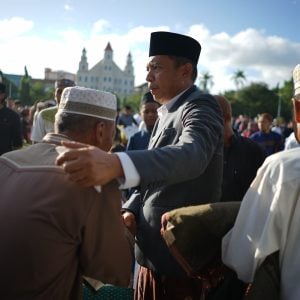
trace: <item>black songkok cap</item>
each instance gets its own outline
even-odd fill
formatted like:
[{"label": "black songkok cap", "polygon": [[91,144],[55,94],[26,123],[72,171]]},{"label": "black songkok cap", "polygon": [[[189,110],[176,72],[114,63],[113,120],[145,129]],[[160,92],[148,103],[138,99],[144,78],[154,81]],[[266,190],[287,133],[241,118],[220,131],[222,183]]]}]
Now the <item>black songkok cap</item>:
[{"label": "black songkok cap", "polygon": [[55,83],[55,88],[62,88],[71,87],[75,86],[75,85],[74,81],[67,79],[59,79],[61,80],[57,80]]},{"label": "black songkok cap", "polygon": [[157,32],[152,32],[151,35],[150,41],[149,56],[162,55],[168,55],[180,57],[184,57],[189,59],[196,65],[197,65],[201,50],[201,46],[198,41],[188,36],[170,32],[164,32],[161,31]]},{"label": "black songkok cap", "polygon": [[6,85],[2,83],[0,83],[0,93],[5,93],[6,91]]}]

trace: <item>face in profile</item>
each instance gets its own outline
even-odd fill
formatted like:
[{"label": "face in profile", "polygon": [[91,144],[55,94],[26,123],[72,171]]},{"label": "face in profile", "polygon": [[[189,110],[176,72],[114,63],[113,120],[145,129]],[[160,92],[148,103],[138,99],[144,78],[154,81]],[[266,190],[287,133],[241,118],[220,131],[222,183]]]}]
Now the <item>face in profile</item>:
[{"label": "face in profile", "polygon": [[174,62],[169,56],[165,55],[159,55],[150,57],[147,66],[147,75],[146,79],[148,82],[148,87],[152,94],[155,100],[162,104],[168,101],[177,95],[181,91],[180,89],[183,76],[182,66],[176,67]]},{"label": "face in profile", "polygon": [[295,96],[297,97],[292,98],[293,108],[293,115],[294,129],[294,133],[297,140],[300,144],[300,95]]}]

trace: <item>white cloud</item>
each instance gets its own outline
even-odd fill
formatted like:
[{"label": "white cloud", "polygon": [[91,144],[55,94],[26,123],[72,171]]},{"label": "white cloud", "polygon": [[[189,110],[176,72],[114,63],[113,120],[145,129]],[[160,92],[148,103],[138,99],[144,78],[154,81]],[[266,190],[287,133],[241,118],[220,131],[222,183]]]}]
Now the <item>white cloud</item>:
[{"label": "white cloud", "polygon": [[110,23],[107,20],[101,19],[97,21],[93,24],[93,26],[91,30],[91,34],[94,35],[100,34],[104,32],[106,29],[110,27]]},{"label": "white cloud", "polygon": [[5,44],[5,40],[10,40],[27,33],[30,32],[34,25],[32,20],[25,20],[24,18],[18,17],[11,17],[13,18],[0,20],[0,42],[2,43],[1,39]]},{"label": "white cloud", "polygon": [[73,7],[69,4],[64,4],[64,10],[67,11],[72,11],[73,9]]},{"label": "white cloud", "polygon": [[[127,54],[131,52],[135,70],[136,85],[145,82],[150,32],[160,30],[170,30],[168,26],[150,27],[139,26],[132,28],[125,34],[119,34],[113,31],[111,24],[103,19],[97,21],[91,26],[89,35],[74,28],[57,33],[57,38],[48,39],[44,36],[37,36],[33,31],[33,22],[20,18],[0,20],[0,69],[5,73],[23,74],[25,64],[31,76],[37,78],[44,78],[44,67],[76,73],[83,48],[87,49],[87,56],[90,68],[102,59],[106,45],[110,42],[114,51],[114,60],[120,68],[125,68]],[[235,88],[231,78],[235,70],[239,69],[243,70],[249,81],[264,81],[271,87],[291,77],[291,72],[295,65],[300,63],[300,43],[295,43],[278,36],[268,36],[262,31],[251,28],[241,31],[232,36],[225,32],[213,34],[202,24],[195,24],[186,32],[181,33],[191,35],[201,43],[202,47],[199,63],[199,73],[208,72],[213,76],[214,86],[212,92],[216,93]]]},{"label": "white cloud", "polygon": [[300,43],[293,43],[281,37],[275,36],[267,36],[261,31],[251,28],[244,30],[231,37],[225,32],[211,35],[201,27],[194,27],[194,30],[190,32],[193,37],[197,36],[197,29],[203,37],[201,41],[202,47],[202,51],[199,63],[199,73],[203,70],[209,72],[214,78],[214,92],[220,92],[234,88],[232,77],[234,71],[238,69],[243,70],[245,74],[248,78],[248,82],[254,81],[259,82],[266,82],[270,87],[274,87],[278,82],[282,82],[291,78],[291,71],[300,60]]}]

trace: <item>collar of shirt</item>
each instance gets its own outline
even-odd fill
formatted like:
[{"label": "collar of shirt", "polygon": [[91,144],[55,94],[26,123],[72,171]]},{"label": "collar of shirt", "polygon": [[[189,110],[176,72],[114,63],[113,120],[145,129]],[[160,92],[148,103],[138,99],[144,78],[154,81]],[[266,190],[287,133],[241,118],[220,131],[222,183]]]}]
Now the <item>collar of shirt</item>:
[{"label": "collar of shirt", "polygon": [[187,89],[186,89],[171,99],[165,104],[159,107],[157,110],[158,115],[159,119],[161,119],[166,116],[169,111],[171,108],[179,98]]},{"label": "collar of shirt", "polygon": [[[61,145],[61,141],[71,141],[67,136],[62,134],[49,133],[43,138],[43,142],[48,143],[56,144],[57,145],[55,149],[60,154],[66,151],[67,149],[67,148]],[[101,187],[99,184],[98,186],[94,186],[95,190],[99,193],[101,193]]]}]

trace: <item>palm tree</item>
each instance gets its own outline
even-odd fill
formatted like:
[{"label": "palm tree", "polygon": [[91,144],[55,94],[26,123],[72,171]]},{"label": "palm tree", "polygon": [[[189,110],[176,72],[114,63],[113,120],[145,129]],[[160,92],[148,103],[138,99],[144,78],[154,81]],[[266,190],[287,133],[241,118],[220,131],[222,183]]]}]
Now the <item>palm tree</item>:
[{"label": "palm tree", "polygon": [[238,71],[237,69],[232,77],[233,82],[234,81],[237,91],[238,90],[242,87],[243,87],[244,84],[246,80],[246,75],[245,77],[244,71],[238,69]]},{"label": "palm tree", "polygon": [[211,88],[214,84],[213,79],[212,81],[213,77],[209,72],[205,72],[202,74],[200,74],[200,78],[199,87],[204,93],[209,93],[209,87]]}]

